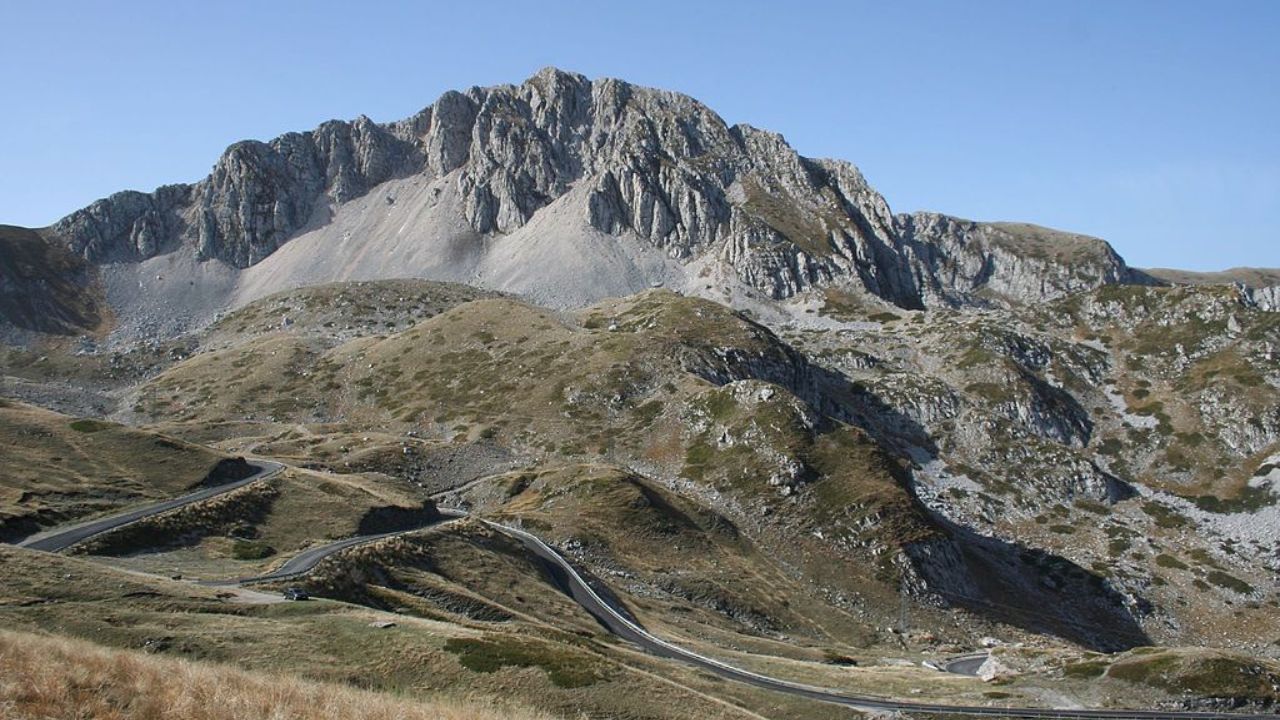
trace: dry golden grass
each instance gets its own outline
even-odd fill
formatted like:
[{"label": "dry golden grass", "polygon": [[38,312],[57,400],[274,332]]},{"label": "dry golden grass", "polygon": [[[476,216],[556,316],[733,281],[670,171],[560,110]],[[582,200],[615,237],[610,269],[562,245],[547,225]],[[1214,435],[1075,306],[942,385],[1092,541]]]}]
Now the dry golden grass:
[{"label": "dry golden grass", "polygon": [[16,401],[0,398],[0,482],[0,539],[13,540],[55,524],[119,509],[124,506],[180,494],[198,484],[226,454],[156,433],[100,421],[64,415]]},{"label": "dry golden grass", "polygon": [[[194,538],[213,541],[202,548],[210,558],[226,558],[231,552],[230,545],[235,537],[249,531],[253,539],[275,550],[267,564],[278,562],[277,554],[288,555],[318,542],[340,539],[389,526],[364,525],[376,512],[397,509],[407,512],[417,508],[420,502],[390,483],[356,475],[335,475],[290,468],[279,477],[130,524],[99,536],[77,547],[76,552],[100,555],[130,555],[141,549],[169,548],[178,547]],[[235,573],[234,565],[220,571]],[[188,538],[177,543],[173,538]]]},{"label": "dry golden grass", "polygon": [[15,720],[57,718],[92,718],[96,720],[241,720],[245,719],[368,720],[549,720],[553,716],[484,699],[435,699],[414,701],[337,685],[310,682],[295,677],[256,675],[229,667],[108,649],[82,641],[0,631],[0,717]]}]

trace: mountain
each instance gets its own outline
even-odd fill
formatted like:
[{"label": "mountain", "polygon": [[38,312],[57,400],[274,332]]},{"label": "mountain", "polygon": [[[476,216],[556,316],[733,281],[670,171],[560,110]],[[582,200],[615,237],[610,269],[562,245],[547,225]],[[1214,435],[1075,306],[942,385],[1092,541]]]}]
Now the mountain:
[{"label": "mountain", "polygon": [[[165,186],[152,193],[122,192],[75,212],[42,232],[101,269],[103,288],[123,327],[179,328],[278,290],[330,281],[408,276],[462,282],[526,295],[544,305],[577,307],[659,285],[720,300],[783,299],[826,286],[851,287],[900,307],[988,306],[1041,301],[1110,283],[1155,281],[1128,268],[1104,241],[1027,225],[972,222],[935,214],[893,215],[883,199],[849,162],[803,158],[779,135],[744,125],[729,126],[705,105],[679,94],[547,69],[521,84],[449,92],[411,118],[391,123],[331,121],[311,131],[232,145],[208,177],[194,184]],[[154,318],[147,309],[160,300],[174,317]]]},{"label": "mountain", "polygon": [[1154,268],[1143,271],[1147,274],[1169,283],[1177,285],[1188,285],[1239,284],[1249,288],[1257,289],[1280,286],[1280,269],[1260,268],[1233,268],[1218,272],[1197,272],[1160,268]]},{"label": "mountain", "polygon": [[[359,533],[368,516],[428,499],[536,533],[592,576],[647,627],[720,658],[797,679],[901,697],[922,686],[941,702],[975,704],[994,692],[977,680],[942,681],[917,665],[992,644],[1011,679],[998,690],[1013,704],[1042,704],[1046,696],[1092,705],[1205,708],[1226,702],[1273,708],[1274,646],[1280,442],[1280,315],[1243,304],[1234,287],[1104,286],[1036,306],[973,312],[947,308],[893,311],[830,291],[809,322],[767,326],[721,304],[656,288],[566,313],[463,285],[401,280],[328,284],[275,294],[228,313],[202,330],[164,343],[41,356],[16,348],[4,355],[5,393],[57,408],[74,387],[112,404],[103,414],[124,427],[11,405],[13,461],[40,474],[9,473],[0,490],[23,525],[44,525],[86,512],[99,492],[108,506],[113,484],[91,485],[72,503],[42,492],[74,458],[82,478],[105,473],[81,459],[112,440],[112,474],[158,484],[135,469],[149,457],[127,446],[161,437],[223,453],[274,458],[295,468],[278,483],[133,526],[80,548],[85,558],[135,571],[213,578],[253,575],[308,547]],[[553,673],[491,677],[489,666],[424,639],[404,654],[358,627],[335,636],[344,677],[428,677],[450,691],[483,687],[556,711],[622,715],[653,693],[595,669],[645,663],[561,593],[554,577],[515,545],[473,524],[417,534],[346,554],[298,582],[345,613],[381,611],[430,638],[484,637],[480,650]],[[110,644],[140,646],[175,613],[168,596],[127,598],[129,611],[149,619],[127,635],[112,634],[109,614],[39,601],[65,572],[88,577],[85,565],[36,572],[33,557],[18,566],[18,603],[0,610],[16,627],[61,632],[69,612],[83,613],[74,627]],[[257,663],[259,642],[292,643],[272,625],[228,645],[226,609],[207,623],[164,630],[177,652]],[[306,615],[290,631],[325,637],[325,618]],[[784,709],[752,697],[778,717],[815,717],[811,707]],[[115,598],[115,578],[76,591]],[[326,660],[289,655],[291,665],[312,673]],[[638,717],[687,717],[684,706]],[[1192,695],[1183,694],[1183,672],[1198,677]],[[734,698],[733,683],[701,690]],[[681,671],[666,663],[650,670],[665,678]]]},{"label": "mountain", "polygon": [[1264,268],[1234,268],[1217,272],[1194,272],[1171,269],[1153,269],[1145,271],[1147,275],[1174,285],[1233,285],[1238,289],[1242,301],[1251,306],[1274,312],[1280,310],[1280,269]]},{"label": "mountain", "polygon": [[[1280,705],[1280,367],[1276,272],[1244,269],[1214,276],[1131,268],[1101,239],[1019,223],[978,222],[932,213],[894,214],[851,164],[800,157],[777,135],[725,122],[685,96],[546,69],[523,84],[448,93],[413,118],[385,125],[362,119],[231,147],[202,182],[107,198],[44,229],[0,227],[0,533],[8,540],[180,494],[258,456],[287,466],[279,475],[119,527],[56,558],[20,548],[0,550],[9,579],[0,590],[4,626],[404,693],[497,695],[567,717],[845,718],[848,710],[735,682],[637,650],[576,603],[564,568],[659,637],[757,673],[853,692],[956,705],[1273,709]],[[254,578],[335,542],[345,547],[306,573],[255,590],[197,585],[183,579]],[[983,678],[940,675],[928,664],[990,649]],[[556,564],[490,522],[529,532],[566,559]],[[293,584],[325,602],[272,605]],[[436,526],[437,506],[470,514]],[[350,546],[393,527],[410,532]]]}]

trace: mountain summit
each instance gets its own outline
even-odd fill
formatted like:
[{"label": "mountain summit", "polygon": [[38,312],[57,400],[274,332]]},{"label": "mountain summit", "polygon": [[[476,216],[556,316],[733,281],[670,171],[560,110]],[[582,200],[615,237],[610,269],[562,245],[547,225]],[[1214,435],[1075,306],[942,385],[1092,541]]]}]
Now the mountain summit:
[{"label": "mountain summit", "polygon": [[[778,135],[724,121],[686,96],[546,69],[523,84],[449,93],[412,118],[384,125],[362,118],[230,148],[202,182],[110,197],[41,230],[0,226],[0,536],[25,546],[1,549],[0,625],[225,660],[370,686],[499,693],[572,716],[728,719],[759,708],[782,720],[834,717],[794,683],[876,697],[868,707],[1051,714],[1048,704],[1161,711],[1280,708],[1280,361],[1280,274],[1254,269],[1211,275],[1132,270],[1101,240],[1018,223],[977,223],[932,213],[896,215],[850,163],[801,157]],[[257,611],[230,598],[239,583],[277,589],[329,599],[310,609]],[[750,688],[725,664],[780,681]],[[74,558],[34,554],[78,540]],[[966,668],[999,687],[936,673]],[[652,696],[687,693],[655,710]],[[215,588],[180,578],[229,579]]]},{"label": "mountain summit", "polygon": [[166,298],[178,313],[196,319],[219,307],[238,305],[277,290],[327,281],[411,276],[457,281],[524,294],[549,305],[576,306],[658,285],[725,300],[745,295],[781,299],[830,284],[849,286],[904,308],[1037,301],[1108,283],[1142,280],[1101,240],[1025,225],[977,223],[929,213],[897,216],[850,162],[803,158],[779,135],[744,125],[728,125],[708,107],[685,95],[546,68],[521,84],[447,92],[426,109],[400,122],[330,121],[311,131],[231,145],[206,178],[194,184],[165,186],[152,193],[121,192],[71,214],[42,232],[105,271],[107,297],[126,325],[144,298]]}]

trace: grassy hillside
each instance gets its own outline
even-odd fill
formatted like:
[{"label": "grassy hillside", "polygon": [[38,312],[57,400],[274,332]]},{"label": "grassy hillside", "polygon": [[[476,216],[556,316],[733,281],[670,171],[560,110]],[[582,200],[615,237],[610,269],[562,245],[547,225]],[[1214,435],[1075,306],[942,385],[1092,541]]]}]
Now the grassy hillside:
[{"label": "grassy hillside", "polygon": [[1247,510],[1249,482],[1260,461],[1274,450],[1280,427],[1280,392],[1275,383],[1274,345],[1280,338],[1280,314],[1251,311],[1240,306],[1231,287],[1185,287],[1163,288],[1114,287],[1063,303],[1059,317],[1073,323],[1077,332],[1101,343],[1116,359],[1114,375],[1109,383],[1130,417],[1103,432],[1098,444],[1114,472],[1188,498],[1210,496]]},{"label": "grassy hillside", "polygon": [[104,720],[241,720],[245,718],[272,718],[284,720],[551,720],[551,715],[505,702],[446,698],[416,700],[329,683],[320,683],[278,673],[252,673],[227,666],[106,648],[82,641],[0,630],[0,705],[6,717],[16,720],[59,717]]},{"label": "grassy hillside", "polygon": [[[879,635],[871,617],[835,609],[777,562],[776,556],[798,557],[794,550],[780,552],[768,550],[772,532],[758,527],[744,527],[707,506],[675,494],[651,481],[616,467],[591,463],[500,475],[468,488],[457,498],[489,516],[533,530],[593,568],[626,580],[620,589],[650,623],[671,623],[695,634],[711,631],[765,637],[786,633],[796,641],[845,648],[874,646]],[[862,574],[876,572],[874,565],[841,556],[822,563],[812,557],[805,570],[829,583],[838,572],[846,574],[841,586],[875,594],[877,581]]]},{"label": "grassy hillside", "polygon": [[551,470],[567,462],[643,462],[656,477],[682,478],[730,503],[755,536],[772,533],[799,559],[822,534],[847,538],[846,561],[876,566],[825,574],[850,591],[866,583],[897,586],[892,559],[900,547],[938,535],[911,497],[900,469],[866,434],[827,418],[813,407],[821,388],[802,357],[769,331],[721,306],[660,291],[594,306],[572,319],[503,298],[465,303],[395,334],[355,339],[328,350],[294,334],[269,333],[235,347],[199,355],[162,374],[141,393],[140,411],[151,418],[178,418],[163,427],[207,437],[213,428],[226,427],[225,446],[234,447],[245,419],[263,424],[254,437],[270,437],[272,452],[306,458],[315,465],[337,471],[378,451],[403,458],[430,451],[434,444],[498,443],[529,464]]},{"label": "grassy hillside", "polygon": [[1217,272],[1197,272],[1174,269],[1155,268],[1144,270],[1147,274],[1169,283],[1180,285],[1213,285],[1239,283],[1256,288],[1280,285],[1280,269],[1268,268],[1234,268]]},{"label": "grassy hillside", "polygon": [[[675,663],[648,656],[610,638],[584,611],[558,591],[537,562],[508,542],[449,531],[433,530],[349,552],[321,565],[312,583],[334,589],[380,580],[388,584],[361,601],[376,608],[323,599],[299,603],[271,602],[278,594],[207,587],[103,567],[99,562],[0,547],[0,560],[13,579],[0,587],[0,625],[12,631],[52,633],[165,656],[231,664],[257,676],[296,675],[315,681],[377,691],[407,702],[440,698],[501,698],[563,716],[615,717],[648,720],[759,718],[757,711],[784,720],[834,720],[848,716],[844,710],[719,681]],[[440,570],[413,568],[414,559],[425,557]],[[668,698],[668,703],[652,703],[656,696]]]},{"label": "grassy hillside", "polygon": [[[1274,656],[1278,650],[1263,638],[1274,634],[1277,604],[1270,572],[1278,499],[1272,458],[1280,449],[1280,379],[1274,357],[1280,342],[1280,315],[1242,306],[1233,288],[1107,286],[1037,308],[979,313],[943,309],[893,314],[828,292],[828,302],[851,327],[786,329],[783,337],[820,367],[844,376],[873,399],[864,426],[911,455],[915,491],[931,509],[958,525],[1007,540],[1020,564],[1031,566],[1027,584],[1074,593],[1081,587],[1113,588],[1125,596],[1119,613],[1133,618],[1125,633],[1112,628],[1110,637],[1133,636],[1134,642],[1204,643]],[[1030,618],[1062,603],[1045,599],[1017,610]],[[1003,562],[987,573],[968,568],[971,579],[1010,576]]]},{"label": "grassy hillside", "polygon": [[331,338],[348,337],[357,334],[376,334],[406,327],[463,303],[497,295],[492,292],[458,284],[412,279],[323,284],[273,294],[230,312],[201,333],[204,343],[214,345],[225,342],[238,342],[251,337],[281,331]]},{"label": "grassy hillside", "polygon": [[988,239],[993,244],[1015,253],[1035,258],[1046,258],[1062,263],[1092,264],[1106,262],[1114,253],[1105,241],[1097,238],[1026,223],[1004,222],[983,223],[989,230]]},{"label": "grassy hillside", "polygon": [[50,525],[103,513],[150,500],[173,496],[200,484],[227,455],[162,434],[139,430],[104,421],[66,416],[14,401],[0,399],[0,490],[0,540],[16,539]]},{"label": "grassy hillside", "polygon": [[[1042,563],[1019,562],[1016,545],[984,542],[945,529],[919,504],[910,487],[910,456],[881,422],[909,426],[883,398],[815,364],[768,329],[716,303],[656,291],[605,302],[569,317],[500,297],[463,303],[399,332],[355,338],[333,347],[298,332],[273,332],[181,362],[142,389],[137,410],[170,431],[239,451],[262,448],[327,471],[378,470],[441,490],[431,458],[444,450],[499,446],[516,464],[549,477],[566,469],[599,464],[680,495],[700,509],[725,517],[750,543],[814,585],[840,608],[857,607],[858,625],[883,627],[892,621],[904,586],[919,598],[934,592],[957,599],[961,606],[1042,632]],[[758,598],[720,577],[692,591],[651,576],[650,588],[677,603],[700,597],[736,629],[750,628]],[[1063,613],[1131,624],[1115,597],[1092,571],[1051,557],[1043,561],[1079,574],[1099,596]],[[790,628],[829,624],[837,614],[813,605],[757,624]],[[630,530],[621,522],[599,528],[607,541]],[[950,544],[955,538],[991,546],[965,553]],[[1017,562],[1027,577],[1001,572],[989,568]],[[585,530],[582,514],[564,520],[565,530]],[[977,585],[958,579],[973,571],[991,580]],[[1058,631],[1096,643],[1060,623],[1049,623]],[[1057,586],[1051,586],[1054,606],[1066,608]],[[1019,612],[1003,612],[1012,593]],[[1066,402],[1051,394],[1047,412]],[[1039,403],[1043,395],[1034,387],[1025,396]],[[1083,607],[1095,601],[1105,607],[1097,614]],[[932,613],[937,596],[918,611]],[[891,641],[880,634],[867,642]]]},{"label": "grassy hillside", "polygon": [[[280,477],[122,529],[79,548],[96,562],[168,577],[228,578],[255,574],[314,544],[423,517],[430,499],[531,530],[556,547],[647,627],[682,644],[760,671],[862,692],[1034,703],[1061,691],[1084,705],[1126,698],[1126,673],[1085,685],[1053,663],[1028,664],[1025,678],[991,692],[976,681],[921,679],[899,663],[965,652],[986,635],[1049,657],[1094,659],[1082,650],[1133,648],[1157,643],[1223,645],[1271,656],[1277,601],[1265,561],[1277,450],[1276,316],[1244,308],[1223,288],[1108,288],[1016,312],[895,311],[829,292],[825,299],[843,320],[771,329],[713,302],[656,290],[566,314],[446,284],[393,281],[309,288],[260,300],[175,345],[75,358],[144,378],[137,388],[112,390],[141,430],[57,415],[12,402],[4,406],[15,507],[98,503],[82,514],[180,492],[201,473],[157,452],[212,458],[253,453],[295,465]],[[508,537],[472,519],[345,551],[298,581],[328,601],[263,606],[153,583],[136,588],[61,558],[47,568],[20,554],[4,559],[21,580],[0,603],[0,619],[131,647],[162,646],[184,654],[400,691],[473,689],[520,698],[552,712],[663,719],[672,713],[641,701],[667,682],[701,716],[821,717],[824,713],[638,654],[614,639],[558,589],[556,576]],[[60,365],[32,354],[20,369],[56,384]],[[406,635],[372,632],[366,623],[392,612]],[[1170,702],[1171,687],[1143,681],[1143,702]],[[125,473],[131,462],[171,470],[151,481]]]},{"label": "grassy hillside", "polygon": [[290,469],[275,477],[220,496],[135,522],[80,544],[72,552],[117,558],[111,562],[134,569],[216,578],[242,577],[262,573],[309,546],[362,534],[417,527],[436,519],[434,508],[422,494],[384,477],[327,474]]}]

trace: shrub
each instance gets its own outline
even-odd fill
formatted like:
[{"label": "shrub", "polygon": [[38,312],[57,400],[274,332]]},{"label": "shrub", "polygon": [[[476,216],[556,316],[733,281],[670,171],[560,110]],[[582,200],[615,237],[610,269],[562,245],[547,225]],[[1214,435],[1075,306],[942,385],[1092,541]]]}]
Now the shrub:
[{"label": "shrub", "polygon": [[1142,507],[1145,513],[1152,517],[1158,527],[1169,529],[1184,527],[1190,524],[1188,519],[1166,505],[1154,501],[1145,503]]},{"label": "shrub", "polygon": [[1229,574],[1218,570],[1213,570],[1207,576],[1208,581],[1213,584],[1233,591],[1242,594],[1250,594],[1254,592],[1254,588],[1244,581]]},{"label": "shrub", "polygon": [[232,547],[232,554],[235,559],[244,560],[254,560],[263,559],[271,556],[276,553],[275,549],[265,543],[257,541],[240,540],[236,540]]},{"label": "shrub", "polygon": [[1078,679],[1091,679],[1101,676],[1106,670],[1108,666],[1105,661],[1085,661],[1067,664],[1063,669],[1063,673],[1065,677]]},{"label": "shrub", "polygon": [[89,419],[80,419],[70,423],[70,428],[78,432],[85,433],[96,433],[107,429],[111,426],[106,423]]}]

